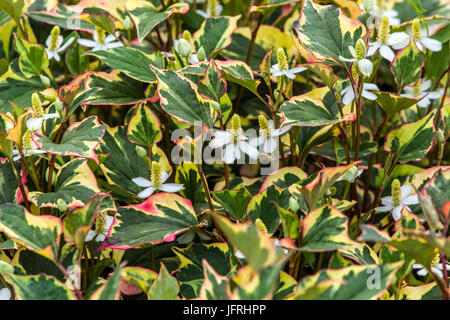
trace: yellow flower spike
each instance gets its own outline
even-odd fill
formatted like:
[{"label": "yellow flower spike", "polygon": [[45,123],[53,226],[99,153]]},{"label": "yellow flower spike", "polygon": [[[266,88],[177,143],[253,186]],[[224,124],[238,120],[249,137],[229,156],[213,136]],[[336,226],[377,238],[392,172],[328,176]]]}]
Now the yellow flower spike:
[{"label": "yellow flower spike", "polygon": [[57,41],[59,36],[60,36],[60,30],[59,26],[54,26],[52,30],[50,36],[51,34],[50,48],[48,49],[52,50],[52,51],[57,49],[57,45],[58,45]]},{"label": "yellow flower spike", "polygon": [[379,29],[378,40],[380,43],[385,44],[386,44],[388,40],[390,35],[390,31],[389,18],[385,15],[383,15]]},{"label": "yellow flower spike", "polygon": [[38,94],[37,93],[33,93],[32,96],[32,106],[35,112],[37,117],[42,117],[44,114],[44,112],[41,101]]},{"label": "yellow flower spike", "polygon": [[216,10],[217,6],[217,0],[208,0],[208,7],[210,15],[211,16],[216,16],[217,14]]},{"label": "yellow flower spike", "polygon": [[162,184],[161,173],[161,167],[159,163],[155,161],[152,162],[151,177],[151,181],[156,189],[160,188]]},{"label": "yellow flower spike", "polygon": [[262,115],[261,114],[258,118],[259,125],[260,129],[260,135],[266,138],[266,139],[270,137],[270,128],[268,120]]},{"label": "yellow flower spike", "polygon": [[98,43],[103,44],[105,44],[106,32],[105,30],[98,27],[96,27],[96,31],[98,40]]},{"label": "yellow flower spike", "polygon": [[184,30],[183,34],[183,38],[191,44],[192,47],[192,38],[191,34],[188,30]]},{"label": "yellow flower spike", "polygon": [[268,233],[268,232],[267,228],[263,222],[260,218],[257,218],[255,221],[255,225],[263,232],[266,234]]},{"label": "yellow flower spike", "polygon": [[236,131],[237,130],[241,129],[241,123],[240,116],[238,114],[234,114],[231,120],[232,129]]},{"label": "yellow flower spike", "polygon": [[417,18],[413,20],[412,27],[412,33],[415,40],[420,40],[422,38],[422,34],[420,25],[420,21]]},{"label": "yellow flower spike", "polygon": [[285,52],[283,48],[279,48],[277,52],[277,57],[278,65],[280,70],[288,70],[289,67],[288,64],[287,58]]},{"label": "yellow flower spike", "polygon": [[359,71],[356,63],[353,63],[351,67],[351,73],[354,81],[357,82],[359,77]]},{"label": "yellow flower spike", "polygon": [[102,234],[106,232],[106,223],[105,219],[102,215],[98,214],[95,221],[95,230],[97,234]]},{"label": "yellow flower spike", "polygon": [[364,59],[366,55],[366,47],[364,43],[363,39],[359,39],[356,44],[355,49],[355,53],[356,57],[354,57],[358,60]]},{"label": "yellow flower spike", "polygon": [[22,148],[25,150],[31,150],[32,148],[32,144],[31,131],[27,130],[22,137]]},{"label": "yellow flower spike", "polygon": [[394,206],[399,206],[401,203],[401,185],[399,180],[397,179],[396,179],[392,182],[391,189],[391,194]]},{"label": "yellow flower spike", "polygon": [[422,91],[421,89],[422,85],[421,83],[421,79],[419,78],[415,84],[413,86],[413,94],[416,96],[420,95]]}]

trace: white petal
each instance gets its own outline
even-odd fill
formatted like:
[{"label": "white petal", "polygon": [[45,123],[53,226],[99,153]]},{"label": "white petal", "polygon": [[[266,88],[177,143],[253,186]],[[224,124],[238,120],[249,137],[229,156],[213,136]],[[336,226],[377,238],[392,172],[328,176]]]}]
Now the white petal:
[{"label": "white petal", "polygon": [[107,49],[105,50],[110,49],[123,46],[123,43],[119,42],[111,42],[113,43],[109,43],[103,46],[107,47],[105,48]]},{"label": "white petal", "polygon": [[377,85],[372,83],[364,83],[363,87],[363,91],[364,90],[379,91],[379,89]]},{"label": "white petal", "polygon": [[373,66],[372,62],[368,59],[362,59],[358,61],[358,67],[361,73],[364,75],[368,77],[372,74],[373,68]]},{"label": "white petal", "polygon": [[273,76],[278,76],[276,77],[280,76],[283,76],[285,74],[284,71],[282,71],[278,70],[280,71],[275,71],[271,72],[272,77]]},{"label": "white petal", "polygon": [[63,52],[75,39],[76,38],[72,37],[68,39],[65,44],[56,51],[58,52]]},{"label": "white petal", "polygon": [[381,43],[377,41],[369,44],[369,48],[367,54],[367,56],[371,56],[380,48],[381,44]]},{"label": "white petal", "polygon": [[42,125],[43,119],[42,117],[38,118],[33,118],[27,119],[26,124],[27,127],[29,131],[35,131],[41,129]]},{"label": "white petal", "polygon": [[426,97],[424,98],[417,103],[418,106],[422,108],[426,108],[431,102],[428,98],[429,97]]},{"label": "white petal", "polygon": [[240,149],[245,153],[249,155],[249,157],[253,159],[257,159],[259,154],[259,151],[253,146],[246,142],[241,141],[239,144]]},{"label": "white petal", "polygon": [[300,67],[296,67],[292,69],[288,70],[291,71],[293,73],[298,73],[303,71],[307,69],[306,68],[301,66]]},{"label": "white petal", "polygon": [[276,64],[272,66],[270,70],[271,74],[274,72],[280,71],[279,66],[280,65]]},{"label": "white petal", "polygon": [[382,45],[380,49],[380,55],[389,61],[392,62],[395,57],[395,54],[390,47],[386,45]]},{"label": "white petal", "polygon": [[161,180],[163,184],[168,178],[169,176],[169,173],[164,171],[161,173]]},{"label": "white petal", "polygon": [[373,101],[375,101],[377,99],[377,95],[374,94],[368,91],[364,90],[362,92],[362,96],[367,99]]},{"label": "white petal", "polygon": [[415,269],[420,269],[424,268],[423,265],[419,264],[413,264],[412,268]]},{"label": "white petal", "polygon": [[278,146],[278,142],[276,139],[270,138],[272,139],[267,139],[263,146],[263,152],[268,153],[270,154],[274,152]]},{"label": "white petal", "polygon": [[114,221],[114,217],[108,215],[105,219],[106,219],[106,228],[105,228],[107,231],[108,232],[112,225]]},{"label": "white petal", "polygon": [[388,206],[383,206],[375,208],[375,211],[380,212],[387,212],[393,209],[393,206],[391,205],[386,205]]},{"label": "white petal", "polygon": [[147,179],[143,177],[137,177],[132,179],[133,182],[140,187],[144,187],[145,188],[153,186],[152,182]]},{"label": "white petal", "polygon": [[[344,105],[348,105],[349,104],[354,100],[355,96],[353,89],[353,88],[350,87],[349,90],[347,90],[343,96],[342,101]],[[343,92],[345,90],[344,88]]]},{"label": "white petal", "polygon": [[109,43],[115,41],[116,39],[114,35],[110,34],[106,36],[105,39],[105,43]]},{"label": "white petal", "polygon": [[349,58],[351,59],[347,58],[344,57],[340,56],[339,56],[339,58],[341,61],[348,62],[354,62],[357,60],[354,58]]},{"label": "white petal", "polygon": [[416,273],[420,276],[426,276],[428,274],[428,270],[424,268],[420,270]]},{"label": "white petal", "polygon": [[240,250],[236,250],[235,255],[236,258],[241,259],[245,259],[245,257],[241,251]]},{"label": "white petal", "polygon": [[385,205],[391,205],[391,206],[393,205],[393,201],[392,196],[386,196],[388,197],[383,197],[381,200],[382,204]]},{"label": "white petal", "polygon": [[400,220],[402,216],[402,212],[403,206],[398,206],[394,207],[394,208],[392,212],[393,219],[396,221]]},{"label": "white petal", "polygon": [[232,142],[232,137],[230,133],[229,136],[216,136],[209,144],[210,147],[214,149],[219,148]]},{"label": "white petal", "polygon": [[44,119],[42,120],[55,119],[53,118],[58,118],[61,116],[57,113],[52,113],[48,114],[44,114],[42,118]]},{"label": "white petal", "polygon": [[423,46],[421,42],[420,41],[416,41],[415,43],[419,51],[423,51]]},{"label": "white petal", "polygon": [[235,155],[234,148],[234,144],[228,144],[225,148],[224,154],[223,155],[223,159],[225,163],[230,164],[234,162],[236,158]]},{"label": "white petal", "polygon": [[78,39],[78,43],[83,46],[88,47],[94,47],[98,45],[98,43],[94,41],[86,39]]},{"label": "white petal", "polygon": [[420,41],[423,45],[424,46],[431,51],[432,51],[436,52],[441,50],[442,48],[442,43],[439,41],[435,39],[429,38],[422,38]]},{"label": "white petal", "polygon": [[137,196],[138,197],[142,199],[145,199],[151,196],[155,190],[156,189],[152,186],[149,187],[140,192]]},{"label": "white petal", "polygon": [[47,53],[48,60],[51,60],[54,56],[54,51],[48,50],[50,49],[45,49]]},{"label": "white petal", "polygon": [[430,88],[432,84],[431,80],[427,79],[423,78],[425,79],[422,79],[421,86],[421,91],[425,91],[429,89]]},{"label": "white petal", "polygon": [[95,239],[96,242],[103,242],[105,240],[106,236],[103,234],[98,234],[96,238]]},{"label": "white petal", "polygon": [[353,58],[356,58],[356,52],[354,47],[350,46],[348,46],[348,48]]},{"label": "white petal", "polygon": [[167,192],[174,193],[180,191],[180,190],[184,190],[184,186],[182,184],[170,183],[166,183],[168,184],[164,184],[158,189],[165,192]]},{"label": "white petal", "polygon": [[443,278],[443,272],[437,268],[435,267],[431,267],[431,271],[436,274],[441,278]]},{"label": "white petal", "polygon": [[91,241],[97,234],[95,231],[91,230],[89,230],[85,238],[85,242]]},{"label": "white petal", "polygon": [[59,52],[54,52],[54,59],[58,62],[60,62],[61,59],[59,54],[57,53]]},{"label": "white petal", "polygon": [[438,91],[432,91],[434,92],[429,92],[427,96],[428,99],[437,99],[441,97],[443,93],[444,92]]},{"label": "white petal", "polygon": [[411,186],[412,185],[407,184],[402,186],[401,187],[401,198],[403,199],[407,197],[412,193],[413,189]]},{"label": "white petal", "polygon": [[290,71],[292,70],[287,70],[283,72],[285,76],[286,75],[289,79],[295,79],[296,77],[294,73],[292,72]]},{"label": "white petal", "polygon": [[405,32],[397,32],[390,34],[387,44],[391,46],[393,48],[397,50],[402,49],[408,45],[410,41],[410,35],[409,35]]},{"label": "white petal", "polygon": [[419,202],[418,195],[412,195],[402,200],[402,203],[406,205],[412,205],[419,204]]},{"label": "white petal", "polygon": [[7,288],[2,288],[0,291],[0,300],[10,300],[11,296],[11,291]]}]

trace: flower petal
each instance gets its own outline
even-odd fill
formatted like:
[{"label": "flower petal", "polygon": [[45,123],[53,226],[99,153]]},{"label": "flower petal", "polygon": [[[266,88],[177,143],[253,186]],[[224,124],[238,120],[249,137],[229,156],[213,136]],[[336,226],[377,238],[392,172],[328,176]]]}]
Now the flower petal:
[{"label": "flower petal", "polygon": [[151,186],[141,191],[137,196],[138,198],[145,199],[151,196],[156,189],[152,186]]},{"label": "flower petal", "polygon": [[168,184],[164,184],[158,189],[165,192],[167,192],[174,193],[180,191],[180,190],[184,190],[184,186],[182,184],[170,183],[166,183]]},{"label": "flower petal", "polygon": [[133,178],[132,181],[133,182],[140,187],[148,188],[149,187],[153,186],[153,183],[147,179],[143,177],[136,177],[138,178]]},{"label": "flower petal", "polygon": [[251,158],[253,159],[257,159],[259,154],[259,151],[253,146],[246,142],[242,141],[239,144],[239,148]]},{"label": "flower petal", "polygon": [[383,197],[381,200],[382,204],[385,205],[391,205],[391,206],[393,205],[393,201],[392,196],[386,196],[388,197]]},{"label": "flower petal", "polygon": [[398,206],[394,207],[394,208],[392,212],[393,219],[396,221],[400,220],[402,216],[402,212],[403,206],[399,205],[401,206]]},{"label": "flower petal", "polygon": [[85,242],[91,241],[97,234],[95,231],[91,230],[89,230],[85,238]]},{"label": "flower petal", "polygon": [[412,205],[419,204],[419,201],[417,193],[416,195],[413,195],[409,196],[406,198],[402,200],[402,203],[406,205]]},{"label": "flower petal", "polygon": [[429,38],[422,38],[420,41],[422,45],[431,51],[432,51],[436,52],[441,50],[442,48],[442,43],[439,41],[435,39]]},{"label": "flower petal", "polygon": [[234,144],[229,143],[225,148],[225,150],[223,156],[223,161],[228,164],[230,164],[234,162],[236,158],[235,155],[234,148]]},{"label": "flower petal", "polygon": [[422,276],[426,276],[428,274],[428,270],[424,268],[420,270],[417,272],[417,275]]},{"label": "flower petal", "polygon": [[384,58],[391,62],[394,60],[395,56],[395,54],[390,47],[386,45],[382,45],[380,49],[380,55]]},{"label": "flower petal", "polygon": [[404,199],[410,195],[412,193],[413,189],[411,186],[412,185],[407,184],[402,186],[401,187],[401,198]]},{"label": "flower petal", "polygon": [[11,291],[7,288],[2,288],[0,291],[0,300],[10,300],[11,296]]},{"label": "flower petal", "polygon": [[94,41],[86,39],[81,38],[83,39],[78,39],[78,43],[83,46],[88,47],[94,47],[98,45],[98,43]]},{"label": "flower petal", "polygon": [[27,119],[26,124],[27,127],[29,131],[33,131],[40,130],[42,126],[43,118],[41,117],[37,118],[33,118]]},{"label": "flower petal", "polygon": [[[349,89],[343,95],[342,102],[344,105],[348,105],[349,104],[354,100],[355,96],[353,89],[354,88],[349,87]],[[342,91],[344,92],[347,88]]]},{"label": "flower petal", "polygon": [[387,212],[393,209],[393,206],[391,205],[385,205],[387,206],[383,206],[375,208],[375,211],[380,212]]},{"label": "flower petal", "polygon": [[361,73],[364,75],[368,77],[372,74],[373,68],[373,66],[372,62],[368,59],[362,59],[358,61],[358,67]]}]

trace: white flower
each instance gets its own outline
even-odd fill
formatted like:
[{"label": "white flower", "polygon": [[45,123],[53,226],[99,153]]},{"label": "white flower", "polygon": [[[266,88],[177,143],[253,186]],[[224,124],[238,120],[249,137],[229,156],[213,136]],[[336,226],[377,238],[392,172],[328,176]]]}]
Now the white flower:
[{"label": "white flower", "polygon": [[[369,91],[379,91],[379,89],[376,84],[368,83],[364,83],[363,85],[362,96],[367,99],[373,101],[377,99],[377,96]],[[354,99],[355,98],[355,94],[351,85],[350,85],[341,91],[342,98],[342,102],[345,106],[346,105],[350,104]]]},{"label": "white flower", "polygon": [[237,160],[241,159],[242,153],[246,154],[252,159],[256,160],[259,156],[259,152],[256,145],[257,143],[257,139],[253,139],[247,143],[248,137],[244,133],[241,124],[239,115],[234,114],[231,120],[231,128],[227,131],[218,130],[214,132],[214,137],[208,145],[213,149],[217,149],[225,146],[225,150],[223,154],[223,161],[228,164],[230,164]]},{"label": "white flower", "polygon": [[158,190],[160,191],[174,193],[185,189],[182,184],[170,183],[163,183],[168,179],[169,175],[167,172],[162,171],[160,166],[157,162],[153,162],[152,165],[151,177],[151,181],[143,177],[132,178],[132,181],[140,187],[146,188],[137,195],[140,199],[145,199],[151,196],[154,192]]},{"label": "white flower", "polygon": [[293,126],[288,125],[282,129],[275,129],[274,125],[273,120],[267,121],[264,116],[260,116],[259,120],[260,128],[260,134],[258,137],[251,140],[251,144],[254,144],[256,138],[256,143],[258,146],[262,146],[262,151],[270,154],[275,151],[278,145],[278,137],[288,132]]},{"label": "white flower", "polygon": [[358,39],[355,47],[347,46],[353,58],[346,58],[339,55],[339,59],[346,62],[356,62],[359,70],[362,74],[366,76],[370,76],[373,70],[373,65],[371,61],[367,57],[367,49],[365,44],[362,39]]},{"label": "white flower", "polygon": [[[443,273],[444,266],[440,261],[440,256],[438,253],[434,258],[431,264],[431,271],[436,274],[441,278],[443,278],[444,274]],[[423,265],[419,264],[413,264],[412,268],[415,269],[421,269],[416,272],[420,276],[426,276],[428,273],[428,271]],[[446,263],[446,269],[450,271],[450,265]]]},{"label": "white flower", "polygon": [[288,69],[284,70],[280,69],[279,64],[276,64],[272,66],[270,71],[272,76],[280,76],[284,75],[291,79],[295,79],[295,74],[303,71],[307,69],[304,67],[297,67],[290,69]]},{"label": "white flower", "polygon": [[369,43],[369,48],[366,56],[372,56],[379,48],[380,55],[384,58],[391,62],[395,59],[395,54],[391,48],[398,50],[408,46],[410,40],[410,36],[405,32],[397,32],[390,35],[390,25],[387,16],[383,16],[381,24],[378,30],[378,34],[377,41]]},{"label": "white flower", "polygon": [[70,290],[77,290],[81,288],[80,279],[81,281],[81,269],[76,265],[70,265],[67,269],[68,277],[65,284]]},{"label": "white flower", "polygon": [[392,214],[395,221],[397,221],[401,218],[401,214],[404,206],[410,211],[408,205],[419,204],[418,195],[410,195],[414,189],[409,185],[405,185],[400,187],[400,182],[396,179],[392,184],[391,196],[384,197],[380,200],[384,206],[375,208],[376,212],[386,212],[392,210]]},{"label": "white flower", "polygon": [[432,92],[427,91],[431,86],[431,80],[425,79],[419,79],[414,86],[405,86],[404,89],[405,93],[402,93],[401,96],[412,98],[422,98],[417,104],[419,107],[424,108],[428,106],[431,102],[430,100],[438,99],[445,93],[443,88],[437,91],[430,91]]},{"label": "white flower", "polygon": [[[94,40],[84,39],[83,38],[79,39],[78,38],[78,43],[82,45],[82,46],[89,47],[93,48],[92,51],[103,50],[107,50],[109,49],[119,47],[124,45],[119,41],[114,42],[114,40],[117,40],[115,36],[110,34],[106,36],[104,30],[101,30],[97,28],[93,35]],[[116,36],[119,36],[119,33],[117,31]]]},{"label": "white flower", "polygon": [[34,118],[27,119],[26,124],[28,130],[33,131],[39,130],[42,128],[42,124],[44,120],[56,118],[60,117],[61,116],[57,113],[52,113],[48,114],[44,114],[43,116]]},{"label": "white flower", "polygon": [[0,300],[10,300],[11,298],[11,291],[7,288],[2,288],[0,291]]},{"label": "white flower", "polygon": [[63,46],[61,46],[64,41],[64,40],[63,36],[58,36],[56,43],[56,47],[52,48],[51,47],[52,36],[51,35],[47,38],[46,42],[46,46],[45,50],[47,54],[49,60],[54,59],[59,62],[61,59],[59,53],[63,52],[68,48],[75,38],[74,37],[68,38],[70,39],[66,41]]},{"label": "white flower", "polygon": [[[31,131],[26,131],[23,136],[22,139],[22,150],[23,154],[25,157],[30,156],[36,154],[43,154],[47,152],[43,150],[40,150],[36,143],[34,141],[31,136]],[[17,161],[17,160],[21,159],[21,155],[17,149],[14,149],[12,152],[13,157],[13,161]]]},{"label": "white flower", "polygon": [[391,25],[396,26],[400,24],[401,22],[399,18],[396,16],[398,16],[398,12],[397,11],[392,9],[388,10],[384,10],[378,5],[377,0],[364,0],[362,4],[360,6],[361,9],[366,11],[370,16],[369,20],[368,21],[368,25],[372,24],[373,21],[377,22],[381,19],[383,15],[386,15],[389,19],[390,26]]},{"label": "white flower", "polygon": [[415,19],[412,24],[411,29],[411,34],[413,38],[418,49],[418,50],[423,51],[423,47],[424,47],[431,51],[435,51],[436,52],[441,50],[442,48],[442,44],[439,40],[433,39],[429,37],[427,31],[423,29],[421,29],[419,20]]},{"label": "white flower", "polygon": [[339,177],[336,181],[343,181],[343,180],[347,181],[353,184],[357,177],[358,177],[362,174],[363,170],[362,169],[358,169],[356,166],[352,166],[349,170],[346,171],[343,175]]},{"label": "white flower", "polygon": [[103,216],[98,215],[96,219],[95,227],[95,231],[90,229],[86,236],[85,241],[85,242],[93,240],[93,239],[98,242],[103,242],[105,239],[113,223],[114,219],[112,216],[106,216],[104,219]]}]

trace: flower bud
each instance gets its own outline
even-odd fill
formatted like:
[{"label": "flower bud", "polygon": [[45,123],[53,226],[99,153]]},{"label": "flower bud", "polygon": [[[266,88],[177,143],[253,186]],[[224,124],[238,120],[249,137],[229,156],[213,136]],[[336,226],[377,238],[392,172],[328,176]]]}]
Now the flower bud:
[{"label": "flower bud", "polygon": [[192,42],[192,38],[191,34],[188,30],[184,30],[183,35],[183,39],[184,39],[189,42],[190,45],[191,43],[191,48],[193,44]]},{"label": "flower bud", "polygon": [[124,30],[130,30],[132,26],[131,19],[130,20],[129,16],[125,16],[127,17],[123,20],[123,24]]},{"label": "flower bud", "polygon": [[293,213],[294,211],[294,213],[298,211],[300,207],[298,203],[297,199],[296,199],[293,197],[289,197],[289,208]]},{"label": "flower bud", "polygon": [[55,106],[56,110],[60,113],[63,111],[64,107],[64,106],[63,102],[59,99],[57,98],[55,102]]},{"label": "flower bud", "polygon": [[58,209],[62,212],[66,212],[67,210],[67,203],[62,199],[58,199],[57,202]]},{"label": "flower bud", "polygon": [[189,57],[192,53],[192,47],[190,43],[186,40],[184,39],[185,38],[178,40],[178,51],[181,56],[185,57]]},{"label": "flower bud", "polygon": [[38,94],[37,93],[33,93],[32,96],[32,106],[35,112],[37,117],[42,117],[44,114],[44,112],[41,101]]},{"label": "flower bud", "polygon": [[445,142],[445,136],[442,130],[443,129],[439,129],[437,132],[437,140],[439,144],[441,144]]},{"label": "flower bud", "polygon": [[[45,178],[48,183],[49,170],[48,167],[45,172]],[[54,185],[56,181],[56,175],[54,174],[52,174],[52,180],[51,184]]]},{"label": "flower bud", "polygon": [[138,155],[140,157],[145,159],[147,157],[147,153],[145,149],[142,147],[137,145],[135,148]]},{"label": "flower bud", "polygon": [[40,79],[42,83],[47,88],[49,88],[51,85],[50,79],[44,75],[40,75]]},{"label": "flower bud", "polygon": [[203,47],[199,47],[201,48],[197,51],[197,56],[199,61],[205,61],[206,59],[206,55],[205,51]]},{"label": "flower bud", "polygon": [[216,112],[220,112],[221,110],[221,108],[220,103],[219,103],[216,101],[212,101],[211,104]]},{"label": "flower bud", "polygon": [[12,266],[8,263],[2,260],[0,260],[0,274],[3,275],[9,275],[14,274],[14,267]]}]

